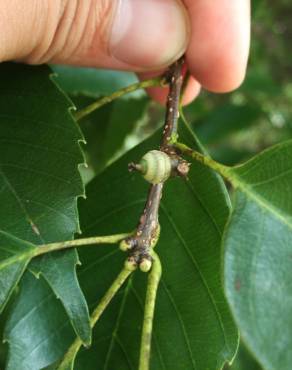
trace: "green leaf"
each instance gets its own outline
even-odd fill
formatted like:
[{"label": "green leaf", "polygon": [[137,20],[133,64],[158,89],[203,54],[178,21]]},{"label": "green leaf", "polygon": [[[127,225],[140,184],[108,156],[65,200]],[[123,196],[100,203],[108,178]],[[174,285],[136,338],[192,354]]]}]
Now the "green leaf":
[{"label": "green leaf", "polygon": [[118,156],[121,152],[125,152],[125,149],[127,149],[125,141],[128,135],[132,133],[139,121],[139,120],[143,118],[143,114],[145,111],[148,100],[146,99],[140,99],[135,101],[131,99],[127,101],[118,101],[114,102],[112,109],[105,136],[103,145],[104,149],[103,156],[103,160],[105,163],[114,158]]},{"label": "green leaf", "polygon": [[[141,99],[118,100],[97,110],[80,122],[80,125],[85,137],[87,144],[85,148],[88,164],[94,168],[95,172],[99,172],[111,161],[122,155],[125,151],[129,150],[129,146],[126,142],[127,137],[132,134],[137,127],[140,121],[144,118],[144,114],[149,100],[145,98]],[[73,99],[77,106],[84,107],[84,103],[89,104],[89,100],[79,97]]]},{"label": "green leaf", "polygon": [[292,347],[292,287],[291,283],[292,275],[291,271],[292,219],[292,140],[288,142],[275,146],[242,165],[228,170],[227,175],[236,189],[234,210],[225,234],[224,242],[225,246],[225,285],[228,299],[243,338],[264,368],[268,370],[287,370],[291,368],[292,354],[288,349]]},{"label": "green leaf", "polygon": [[76,266],[80,264],[80,262],[76,251],[63,251],[51,254],[47,254],[34,260],[31,266],[31,270],[38,275],[42,274],[44,278],[50,286],[55,294],[62,302],[75,331],[84,343],[86,345],[90,345],[91,341],[91,330],[89,322],[89,313],[86,301],[82,291],[80,287],[76,272]]},{"label": "green leaf", "polygon": [[[220,273],[221,237],[229,213],[228,198],[223,184],[214,172],[194,161],[188,181],[173,179],[166,184],[160,215],[162,230],[161,238],[156,248],[161,258],[163,268],[162,281],[159,289],[155,318],[151,368],[157,370],[174,369],[178,370],[195,369],[221,369],[225,361],[231,361],[237,348],[238,336],[222,292]],[[136,224],[142,212],[149,184],[144,181],[138,173],[127,173],[127,163],[139,160],[143,154],[159,145],[161,131],[153,137],[137,147],[107,169],[87,186],[87,200],[81,203],[80,212],[82,228],[86,235],[132,230]],[[92,347],[87,351],[79,352],[74,369],[115,369],[128,370],[137,368],[145,292],[146,275],[138,271],[114,299],[95,328]],[[119,251],[99,248],[79,251],[82,264],[80,275],[80,282],[92,309],[104,294],[121,268],[124,258]],[[186,128],[181,133],[182,139],[196,147],[197,141]]]},{"label": "green leaf", "polygon": [[[91,68],[87,68],[64,66],[56,65],[51,67],[57,73],[57,81],[64,91],[71,95],[84,95],[90,97],[97,98],[105,95],[109,95],[118,90],[136,82],[137,82],[137,78],[133,73]],[[145,94],[141,91],[137,91],[127,96],[136,97],[140,97]]]},{"label": "green leaf", "polygon": [[35,248],[32,244],[23,241],[7,233],[0,231],[0,312],[2,312],[10,296],[25,270],[27,265],[31,259],[33,254],[32,253]]},{"label": "green leaf", "polygon": [[[57,358],[61,356],[64,350],[74,338],[74,333],[64,309],[42,277],[38,280],[27,270],[22,280],[20,293],[15,303],[15,309],[6,326],[4,335],[5,339],[9,344],[9,355],[6,370],[38,370],[43,369],[46,365],[54,362]],[[25,305],[19,302],[26,301]]]},{"label": "green leaf", "polygon": [[227,368],[223,370],[263,370],[258,364],[245,347],[241,342],[239,349],[233,364],[225,367]]},{"label": "green leaf", "polygon": [[[77,207],[77,197],[83,195],[84,191],[78,168],[83,159],[79,146],[82,136],[69,111],[72,105],[51,79],[51,71],[46,67],[33,67],[10,63],[2,63],[0,67],[1,90],[0,95],[0,159],[0,200],[1,204],[0,217],[0,229],[17,237],[35,244],[40,244],[71,239],[74,233],[79,230]],[[30,267],[36,273],[42,273],[64,305],[75,329],[87,344],[90,340],[90,333],[88,311],[85,299],[76,279],[72,279],[70,286],[72,300],[68,300],[68,293],[63,290],[64,282],[69,282],[74,274],[78,255],[72,250],[65,253],[40,259]],[[62,277],[51,277],[50,271],[54,268],[58,270]],[[26,305],[27,301],[25,293],[23,299],[18,301],[18,305]],[[82,321],[84,330],[80,331],[80,321]],[[43,320],[48,320],[44,315]]]},{"label": "green leaf", "polygon": [[[70,303],[65,306],[69,317],[74,317],[74,324],[76,332],[84,339],[91,338],[91,331],[88,332],[88,326],[83,324],[88,321],[88,311],[83,309],[79,302],[79,297],[74,295],[74,288],[72,292],[72,282],[74,282],[75,286],[79,286],[75,270],[71,268],[73,264],[79,262],[75,259],[72,261],[76,254],[63,252],[57,253],[53,256],[49,254],[44,257],[46,260],[43,267],[42,273],[45,277],[47,281],[54,291],[57,297],[61,297],[65,301]],[[33,258],[38,247],[14,237],[4,232],[0,232],[0,311],[2,311],[12,292],[22,276],[29,262]],[[58,259],[62,262],[62,267],[66,272],[65,276],[59,268]]]}]

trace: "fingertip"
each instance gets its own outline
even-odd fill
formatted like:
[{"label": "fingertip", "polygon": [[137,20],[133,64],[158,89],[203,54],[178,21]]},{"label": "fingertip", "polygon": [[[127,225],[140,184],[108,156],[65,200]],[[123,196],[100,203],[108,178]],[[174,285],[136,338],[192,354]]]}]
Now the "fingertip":
[{"label": "fingertip", "polygon": [[219,93],[228,92],[235,89],[240,86],[244,79],[248,60],[250,37],[250,7],[249,0],[239,0],[230,2],[230,0],[219,0],[215,3],[211,0],[184,0],[187,6],[191,16],[192,36],[186,55],[189,68],[192,74],[201,84],[207,90]]},{"label": "fingertip", "polygon": [[202,64],[200,65],[189,63],[191,66],[190,71],[200,82],[203,87],[207,90],[211,92],[218,93],[227,93],[232,91],[238,88],[243,82],[245,78],[246,72],[246,62],[241,63],[237,60],[233,61],[229,56],[226,58],[223,56],[212,62],[211,61],[206,65]]}]

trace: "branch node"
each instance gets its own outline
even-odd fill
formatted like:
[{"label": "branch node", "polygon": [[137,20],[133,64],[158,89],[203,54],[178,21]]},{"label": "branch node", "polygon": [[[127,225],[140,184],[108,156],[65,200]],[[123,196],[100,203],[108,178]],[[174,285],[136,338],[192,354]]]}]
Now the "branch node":
[{"label": "branch node", "polygon": [[180,159],[180,161],[176,168],[177,174],[179,176],[183,177],[187,177],[188,174],[190,170],[191,163],[188,162],[182,159]]},{"label": "branch node", "polygon": [[134,269],[138,266],[143,271],[147,272],[151,270],[153,249],[159,239],[160,229],[158,218],[158,214],[164,183],[170,176],[177,176],[186,177],[189,171],[190,167],[189,163],[180,157],[176,150],[175,144],[178,140],[177,127],[177,123],[179,115],[179,106],[181,90],[183,82],[183,74],[184,58],[181,58],[172,65],[164,77],[169,81],[169,92],[167,100],[165,123],[160,150],[152,150],[145,154],[138,164],[132,163],[128,165],[130,171],[139,171],[147,181],[153,185],[150,188],[146,203],[135,234],[127,238],[121,242],[120,247],[123,251],[128,251],[129,255],[126,265]]}]

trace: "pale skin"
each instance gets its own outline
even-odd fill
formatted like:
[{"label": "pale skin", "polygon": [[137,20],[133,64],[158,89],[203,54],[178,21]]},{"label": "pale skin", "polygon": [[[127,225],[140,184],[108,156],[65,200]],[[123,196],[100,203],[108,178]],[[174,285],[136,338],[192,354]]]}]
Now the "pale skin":
[{"label": "pale skin", "polygon": [[[14,60],[32,64],[55,63],[134,71],[143,79],[160,73],[170,64],[184,53],[192,76],[185,93],[185,103],[193,100],[202,88],[218,93],[231,91],[237,88],[244,80],[249,51],[250,29],[250,0],[97,0],[0,0],[0,61]],[[155,99],[163,103],[167,92],[160,88],[153,88],[148,93]]]}]

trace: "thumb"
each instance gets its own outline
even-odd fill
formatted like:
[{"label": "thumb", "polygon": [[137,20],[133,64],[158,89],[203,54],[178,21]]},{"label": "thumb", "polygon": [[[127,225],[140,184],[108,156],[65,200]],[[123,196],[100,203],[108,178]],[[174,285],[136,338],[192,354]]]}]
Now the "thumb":
[{"label": "thumb", "polygon": [[181,0],[34,0],[0,0],[0,61],[11,60],[21,60],[32,64],[36,64],[48,62],[119,69],[127,69],[139,71],[162,68],[184,53],[188,44],[189,28],[188,15]]}]

